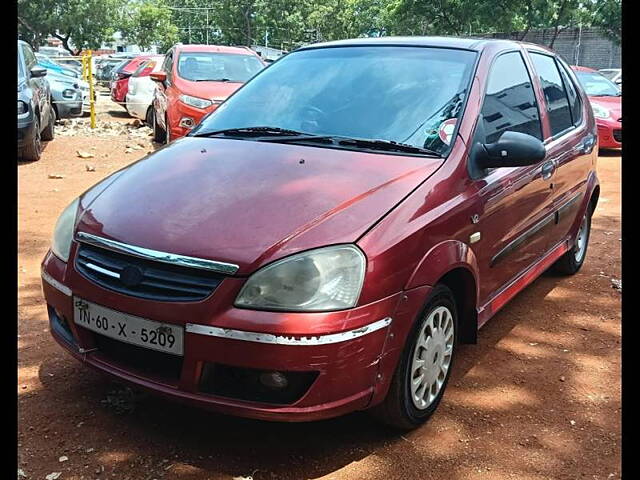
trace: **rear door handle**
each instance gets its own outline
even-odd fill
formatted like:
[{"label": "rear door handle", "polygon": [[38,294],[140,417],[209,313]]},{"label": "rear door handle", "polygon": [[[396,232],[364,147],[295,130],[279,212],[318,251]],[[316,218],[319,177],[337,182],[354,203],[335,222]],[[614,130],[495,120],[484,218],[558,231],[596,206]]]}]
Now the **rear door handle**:
[{"label": "rear door handle", "polygon": [[544,180],[549,179],[553,174],[555,170],[555,162],[551,160],[546,162],[542,165],[541,171],[541,175]]}]

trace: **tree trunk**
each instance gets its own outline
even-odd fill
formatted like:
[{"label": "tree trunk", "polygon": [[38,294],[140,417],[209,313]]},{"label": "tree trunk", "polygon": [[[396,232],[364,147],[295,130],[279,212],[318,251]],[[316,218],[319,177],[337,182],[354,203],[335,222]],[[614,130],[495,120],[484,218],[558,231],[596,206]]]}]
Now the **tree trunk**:
[{"label": "tree trunk", "polygon": [[74,51],[69,45],[70,36],[68,33],[68,35],[64,37],[56,33],[51,34],[56,38],[62,41],[63,47],[74,56],[79,54],[81,50],[78,50]]},{"label": "tree trunk", "polygon": [[568,0],[564,0],[562,4],[558,13],[558,17],[555,23],[554,29],[554,33],[551,41],[548,47],[552,49],[555,42],[559,33],[559,28],[563,13]]}]

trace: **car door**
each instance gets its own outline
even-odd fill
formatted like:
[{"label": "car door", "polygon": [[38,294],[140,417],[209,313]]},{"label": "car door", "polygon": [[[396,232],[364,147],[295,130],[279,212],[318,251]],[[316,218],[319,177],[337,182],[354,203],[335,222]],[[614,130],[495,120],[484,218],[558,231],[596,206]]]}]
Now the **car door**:
[{"label": "car door", "polygon": [[[477,224],[477,232],[493,240],[482,242],[483,247],[475,250],[480,276],[480,299],[490,299],[521,273],[541,258],[546,250],[546,235],[553,220],[549,182],[542,172],[546,159],[531,166],[489,169],[476,179],[479,202],[479,215],[471,220]],[[514,131],[531,135],[542,140],[542,129],[537,96],[522,54],[519,50],[500,54],[494,61],[489,70],[481,112],[473,139],[474,143],[494,143],[504,132]]]},{"label": "car door", "polygon": [[550,249],[565,239],[579,211],[587,186],[587,177],[591,167],[591,155],[598,138],[586,125],[584,108],[586,103],[580,96],[576,87],[577,81],[570,71],[557,57],[543,51],[528,51],[536,76],[544,93],[544,104],[549,126],[549,134],[545,141],[548,161],[553,162],[549,177],[553,208],[555,216],[553,228],[548,233],[547,249]]},{"label": "car door", "polygon": [[166,73],[166,79],[164,83],[157,82],[157,87],[155,92],[156,120],[160,126],[166,130],[167,126],[165,122],[168,102],[168,89],[171,88],[173,81],[172,75],[174,51],[172,49],[166,56],[161,69]]},{"label": "car door", "polygon": [[48,124],[50,112],[49,99],[49,86],[45,77],[33,77],[30,72],[33,67],[37,65],[37,59],[31,49],[26,43],[21,44],[23,51],[23,56],[26,67],[26,73],[29,85],[34,93],[35,103],[38,107],[40,114],[40,128],[42,129]]}]

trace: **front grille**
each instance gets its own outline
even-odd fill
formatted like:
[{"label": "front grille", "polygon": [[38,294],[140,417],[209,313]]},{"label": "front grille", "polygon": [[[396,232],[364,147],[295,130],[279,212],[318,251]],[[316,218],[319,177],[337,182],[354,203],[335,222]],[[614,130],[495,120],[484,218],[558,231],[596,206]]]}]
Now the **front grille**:
[{"label": "front grille", "polygon": [[613,130],[613,136],[616,141],[621,143],[622,141],[622,130],[618,129],[617,130]]},{"label": "front grille", "polygon": [[99,354],[104,360],[132,373],[154,380],[160,381],[173,386],[177,385],[180,378],[183,361],[183,357],[156,351],[122,342],[99,334],[94,334],[95,345]]},{"label": "front grille", "polygon": [[168,264],[140,258],[116,252],[91,245],[81,244],[79,248],[75,263],[77,271],[86,278],[103,287],[117,292],[136,297],[159,301],[176,302],[194,301],[201,300],[209,296],[221,282],[225,276],[220,274],[192,268]]}]

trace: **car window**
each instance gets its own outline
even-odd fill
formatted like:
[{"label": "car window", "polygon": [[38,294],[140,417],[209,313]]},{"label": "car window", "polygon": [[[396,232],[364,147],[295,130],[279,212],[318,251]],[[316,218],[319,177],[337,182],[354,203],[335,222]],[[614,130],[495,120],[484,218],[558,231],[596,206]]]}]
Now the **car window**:
[{"label": "car window", "polygon": [[162,71],[164,71],[169,79],[171,79],[172,75],[173,53],[174,52],[169,52],[166,56],[162,67]]},{"label": "car window", "polygon": [[520,52],[511,52],[499,56],[492,65],[488,80],[485,96],[481,113],[483,121],[481,126],[484,130],[484,142],[479,138],[482,143],[492,143],[498,140],[505,131],[513,131],[528,134],[542,140],[541,126],[536,98],[533,89],[532,83]]},{"label": "car window", "polygon": [[433,150],[443,155],[449,149],[466,97],[476,57],[476,52],[443,48],[349,46],[345,47],[301,50],[289,54],[255,77],[200,124],[199,132],[245,127],[268,126],[300,131],[311,134],[394,141]]},{"label": "car window", "polygon": [[552,138],[572,127],[573,125],[568,95],[560,75],[555,59],[547,55],[532,52],[531,57],[537,74],[540,80],[544,93],[551,130]]},{"label": "car window", "polygon": [[588,96],[618,96],[620,92],[619,88],[612,82],[599,73],[595,72],[581,71],[575,71],[576,75]]},{"label": "car window", "polygon": [[18,78],[24,78],[25,76],[25,74],[22,60],[20,55],[17,56],[18,62]]},{"label": "car window", "polygon": [[147,69],[154,69],[156,65],[157,61],[157,60],[153,59],[149,59],[142,62],[134,72],[131,77],[137,77],[141,75],[143,71],[150,71]]},{"label": "car window", "polygon": [[179,76],[187,80],[196,81],[227,81],[243,83],[250,79],[253,75],[263,68],[263,64],[253,55],[228,54],[205,52],[182,52],[178,58],[178,72]]},{"label": "car window", "polygon": [[565,65],[560,62],[558,62],[562,79],[566,89],[569,101],[573,125],[576,126],[582,121],[582,104],[579,96],[578,96],[576,88],[571,78]]},{"label": "car window", "polygon": [[25,62],[27,69],[28,70],[32,68],[37,62],[37,60],[34,54],[29,46],[25,45],[23,45],[23,51]]}]

